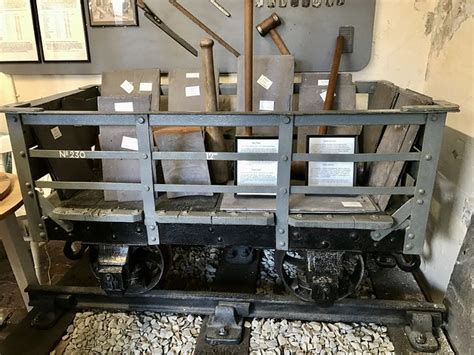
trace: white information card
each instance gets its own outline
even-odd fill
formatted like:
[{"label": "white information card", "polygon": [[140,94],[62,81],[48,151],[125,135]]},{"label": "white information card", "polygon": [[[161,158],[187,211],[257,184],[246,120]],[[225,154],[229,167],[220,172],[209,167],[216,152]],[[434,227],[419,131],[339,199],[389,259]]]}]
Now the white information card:
[{"label": "white information card", "polygon": [[[251,185],[256,186],[277,186],[277,174],[278,162],[274,161],[246,161],[237,161],[236,170],[236,184],[239,186],[247,186]],[[237,138],[237,152],[242,153],[278,153],[278,139],[274,138]],[[236,195],[276,195],[271,193],[239,193]]]},{"label": "white information card", "polygon": [[88,61],[89,59],[82,4],[81,0],[37,0],[37,8],[43,53],[44,61]]},{"label": "white information card", "polygon": [[39,59],[32,14],[31,4],[29,0],[10,0],[6,1],[2,0],[0,2],[0,62],[37,62]]},{"label": "white information card", "polygon": [[[309,162],[308,167],[308,186],[354,186],[355,166],[354,162],[322,162]],[[356,150],[356,137],[336,137],[308,137],[308,152],[311,154],[354,154]]]}]

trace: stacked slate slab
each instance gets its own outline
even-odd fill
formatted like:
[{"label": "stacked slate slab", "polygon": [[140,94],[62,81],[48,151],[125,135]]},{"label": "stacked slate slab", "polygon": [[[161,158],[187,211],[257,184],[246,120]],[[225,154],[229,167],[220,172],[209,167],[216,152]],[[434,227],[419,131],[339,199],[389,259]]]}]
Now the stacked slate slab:
[{"label": "stacked slate slab", "polygon": [[[98,111],[106,113],[125,113],[159,111],[160,105],[160,71],[156,69],[143,69],[141,70],[119,71],[104,73],[102,77],[101,95],[98,99]],[[102,151],[129,151],[138,150],[136,131],[135,127],[125,126],[100,126],[99,143]],[[139,162],[127,160],[102,160],[103,181],[110,182],[123,182],[136,183],[141,181],[139,173]],[[104,200],[109,201],[117,201],[121,202],[141,200],[141,193],[137,191],[104,191]]]}]

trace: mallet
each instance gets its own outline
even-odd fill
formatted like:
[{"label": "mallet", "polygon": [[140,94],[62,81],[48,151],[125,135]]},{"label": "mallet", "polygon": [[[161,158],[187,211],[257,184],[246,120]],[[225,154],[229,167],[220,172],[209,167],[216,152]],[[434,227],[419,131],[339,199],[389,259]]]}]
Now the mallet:
[{"label": "mallet", "polygon": [[272,15],[264,20],[255,27],[262,37],[264,37],[270,32],[273,41],[279,50],[282,55],[289,55],[290,53],[288,49],[279,34],[276,29],[281,24],[281,20],[279,16],[274,12]]},{"label": "mallet", "polygon": [[[213,49],[214,43],[212,39],[207,38],[200,41],[202,63],[202,67],[204,88],[205,112],[217,112],[218,108],[218,98],[216,86],[216,81],[214,68]],[[207,126],[206,129],[206,148],[213,152],[225,152],[226,150],[222,128],[220,127]],[[211,169],[211,176],[214,183],[221,184],[228,182],[228,165],[226,161],[218,160],[212,160],[208,162]]]}]

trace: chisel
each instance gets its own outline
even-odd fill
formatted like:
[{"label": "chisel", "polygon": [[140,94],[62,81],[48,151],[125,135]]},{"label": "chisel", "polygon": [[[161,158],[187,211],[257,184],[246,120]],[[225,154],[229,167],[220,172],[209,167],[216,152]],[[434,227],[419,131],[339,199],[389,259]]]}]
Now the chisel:
[{"label": "chisel", "polygon": [[216,1],[218,0],[210,0],[210,3],[214,6],[227,17],[231,17],[231,15],[221,4]]}]

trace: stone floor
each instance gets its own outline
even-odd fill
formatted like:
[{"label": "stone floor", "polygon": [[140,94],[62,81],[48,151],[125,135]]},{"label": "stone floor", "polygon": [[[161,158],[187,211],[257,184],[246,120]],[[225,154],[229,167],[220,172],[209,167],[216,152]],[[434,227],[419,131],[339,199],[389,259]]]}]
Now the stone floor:
[{"label": "stone floor", "polygon": [[0,243],[0,319],[3,319],[4,324],[0,329],[0,341],[6,337],[14,324],[16,324],[27,314],[26,309],[8,260],[5,251],[1,242]]},{"label": "stone floor", "polygon": [[[4,249],[0,241],[0,318],[6,318],[6,324],[0,328],[0,341],[6,337],[10,333],[11,329],[23,319],[27,312],[22,298]],[[42,248],[40,257],[41,257],[43,267],[41,271],[43,276],[47,279],[48,269],[49,266],[48,253],[51,260],[51,266],[49,269],[52,284],[59,281],[72,264],[63,254],[63,243],[53,241],[48,244],[46,255],[46,249]]]}]

